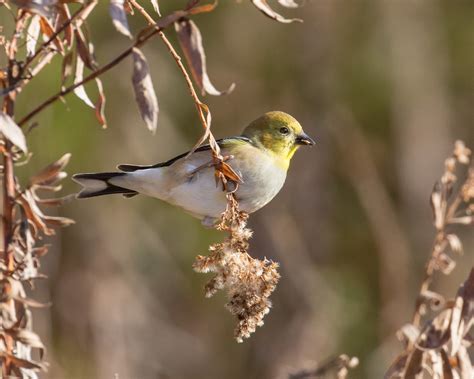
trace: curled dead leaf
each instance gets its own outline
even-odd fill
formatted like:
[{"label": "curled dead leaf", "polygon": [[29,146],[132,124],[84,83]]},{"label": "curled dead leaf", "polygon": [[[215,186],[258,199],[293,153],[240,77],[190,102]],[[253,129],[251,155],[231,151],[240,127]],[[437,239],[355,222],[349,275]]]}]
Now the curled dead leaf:
[{"label": "curled dead leaf", "polygon": [[132,34],[131,34],[129,26],[125,9],[125,0],[110,0],[109,7],[109,13],[113,23],[117,31],[131,39],[132,39]]},{"label": "curled dead leaf", "polygon": [[152,5],[156,13],[160,16],[161,16],[158,0],[151,0]]},{"label": "curled dead leaf", "polygon": [[283,6],[289,8],[296,8],[300,6],[295,0],[278,0],[278,3]]},{"label": "curled dead leaf", "polygon": [[207,73],[206,58],[202,41],[202,36],[197,26],[193,21],[184,18],[175,23],[175,27],[180,45],[183,51],[186,60],[191,70],[191,73],[196,83],[201,90],[202,94],[209,93],[207,94],[218,96],[232,92],[235,87],[235,83],[231,84],[227,90],[221,91],[217,90],[211,82]]},{"label": "curled dead leaf", "polygon": [[144,120],[149,130],[153,133],[156,131],[158,121],[159,107],[158,102],[153,85],[147,61],[143,53],[138,48],[134,48],[132,53],[133,63],[133,69],[132,82],[136,101],[138,105],[142,119]]},{"label": "curled dead leaf", "polygon": [[56,7],[58,15],[57,21],[57,25],[56,29],[65,24],[65,23],[69,23],[64,31],[64,42],[68,48],[71,48],[73,43],[74,37],[74,29],[73,24],[69,22],[71,17],[71,15],[68,6],[65,4],[57,4],[57,7]]},{"label": "curled dead leaf", "polygon": [[14,329],[9,329],[5,330],[7,334],[11,336],[20,342],[31,347],[42,349],[46,349],[40,338],[37,334],[30,330],[25,329],[21,328],[16,328]]},{"label": "curled dead leaf", "polygon": [[[251,1],[256,8],[260,10],[263,14],[272,19],[282,23],[303,22],[302,20],[297,18],[289,19],[286,18],[281,15],[273,10],[268,4],[266,0],[251,0]],[[285,1],[285,3],[293,3],[290,1]]]},{"label": "curled dead leaf", "polygon": [[1,111],[0,112],[0,133],[9,141],[18,148],[25,153],[27,152],[26,139],[22,130],[14,121],[10,116]]},{"label": "curled dead leaf", "polygon": [[76,29],[74,34],[77,48],[77,52],[82,61],[84,62],[85,66],[91,70],[95,70],[98,66],[94,56],[92,46],[85,36],[81,29]]},{"label": "curled dead leaf", "polygon": [[37,184],[42,184],[49,183],[52,181],[54,181],[57,176],[64,168],[68,163],[72,154],[66,153],[61,158],[47,166],[38,173],[30,178],[30,186]]},{"label": "curled dead leaf", "polygon": [[446,237],[448,241],[452,251],[462,256],[463,250],[462,244],[458,236],[454,234],[448,234]]},{"label": "curled dead leaf", "polygon": [[65,88],[64,87],[68,78],[72,76],[73,72],[73,61],[74,55],[72,51],[71,51],[64,56],[62,64],[61,75],[61,88]]},{"label": "curled dead leaf", "polygon": [[36,15],[35,14],[32,18],[27,30],[26,40],[26,44],[27,56],[32,56],[35,52],[40,30],[40,16]]},{"label": "curled dead leaf", "polygon": [[95,79],[96,82],[99,95],[99,97],[96,103],[95,109],[96,117],[101,125],[104,129],[107,128],[107,122],[105,116],[105,107],[106,99],[102,81],[98,78]]},{"label": "curled dead leaf", "polygon": [[44,17],[50,17],[52,14],[55,6],[57,2],[57,0],[11,0],[13,4],[31,13],[35,13]]},{"label": "curled dead leaf", "polygon": [[[83,85],[81,85],[74,89],[73,93],[74,92],[78,98],[80,98],[84,103],[90,107],[95,109],[95,106],[90,99],[87,94]],[[80,56],[77,56],[76,63],[74,83],[75,84],[82,82],[83,79],[84,63]]]},{"label": "curled dead leaf", "polygon": [[[40,23],[39,21],[41,32],[49,38],[53,37],[55,33],[54,27],[53,26],[48,19],[44,17],[40,17]],[[58,35],[56,36],[52,42],[60,53],[63,54],[65,50],[62,42]]]},{"label": "curled dead leaf", "polygon": [[442,192],[443,190],[442,186],[440,182],[436,182],[434,187],[430,198],[430,202],[433,212],[434,220],[434,224],[437,230],[443,229],[444,221],[444,214],[443,210],[445,206],[445,202],[443,198]]}]

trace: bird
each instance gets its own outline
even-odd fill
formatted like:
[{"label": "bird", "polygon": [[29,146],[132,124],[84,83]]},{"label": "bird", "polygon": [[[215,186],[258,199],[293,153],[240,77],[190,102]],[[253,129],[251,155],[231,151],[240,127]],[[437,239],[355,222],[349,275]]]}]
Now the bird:
[{"label": "bird", "polygon": [[[212,164],[211,147],[207,144],[196,149],[192,154],[184,153],[165,162],[146,166],[123,164],[117,166],[119,172],[82,173],[73,175],[73,180],[83,187],[76,197],[80,199],[112,194],[121,194],[126,197],[132,197],[141,194],[162,200],[183,209],[200,220],[205,226],[212,226],[219,220],[227,205],[226,193],[216,184],[215,169]],[[272,111],[264,114],[253,121],[244,129],[241,135],[217,140],[222,155],[230,158],[227,162],[240,177],[241,181],[236,188],[234,195],[239,205],[240,210],[250,214],[265,206],[279,193],[285,182],[291,159],[300,146],[313,146],[316,142],[304,132],[302,126],[293,116],[281,111]]]}]

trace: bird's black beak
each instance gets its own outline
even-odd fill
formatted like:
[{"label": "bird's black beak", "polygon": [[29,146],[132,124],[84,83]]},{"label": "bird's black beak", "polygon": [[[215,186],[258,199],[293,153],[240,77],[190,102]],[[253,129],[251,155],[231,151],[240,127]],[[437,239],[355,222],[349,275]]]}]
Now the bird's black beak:
[{"label": "bird's black beak", "polygon": [[304,145],[311,146],[315,145],[315,141],[305,133],[304,132],[302,133],[296,137],[295,142],[298,145]]}]

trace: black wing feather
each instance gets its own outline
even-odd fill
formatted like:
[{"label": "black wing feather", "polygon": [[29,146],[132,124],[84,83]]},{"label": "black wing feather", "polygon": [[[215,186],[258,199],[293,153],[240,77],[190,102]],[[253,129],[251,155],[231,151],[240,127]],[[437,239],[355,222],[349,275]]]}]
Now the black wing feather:
[{"label": "black wing feather", "polygon": [[[187,156],[190,152],[186,152],[175,157],[165,162],[158,163],[153,165],[142,165],[122,164],[117,166],[118,169],[125,172],[132,172],[145,169],[157,168],[162,167],[166,167],[171,165],[175,162]],[[250,143],[253,143],[249,138],[242,136],[238,136],[236,137],[232,137],[228,138],[220,139],[216,141],[219,146],[223,147],[227,141],[236,139]],[[198,147],[194,152],[206,151],[211,149],[209,144]]]}]

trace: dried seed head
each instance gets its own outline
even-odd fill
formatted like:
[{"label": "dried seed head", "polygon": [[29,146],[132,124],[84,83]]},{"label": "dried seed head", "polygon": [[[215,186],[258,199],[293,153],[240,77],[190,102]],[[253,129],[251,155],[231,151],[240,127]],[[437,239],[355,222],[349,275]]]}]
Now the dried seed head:
[{"label": "dried seed head", "polygon": [[458,161],[459,162],[463,164],[469,164],[470,161],[471,151],[470,149],[466,147],[463,141],[459,140],[455,142],[454,156]]},{"label": "dried seed head", "polygon": [[474,169],[470,168],[468,172],[468,177],[465,183],[462,187],[461,192],[463,199],[466,202],[470,202],[473,198],[474,200]]},{"label": "dried seed head", "polygon": [[451,172],[453,174],[456,168],[456,162],[457,162],[455,158],[454,157],[450,157],[445,160],[445,170]]},{"label": "dried seed head", "polygon": [[262,261],[251,257],[247,251],[249,246],[248,241],[252,234],[251,230],[246,227],[248,215],[238,210],[238,205],[233,195],[228,194],[228,205],[217,228],[229,233],[227,237],[223,242],[210,246],[208,256],[198,256],[193,266],[197,272],[212,272],[216,275],[208,282],[205,288],[205,297],[212,297],[218,290],[225,289],[230,301],[225,305],[231,313],[237,317],[238,321],[234,334],[237,341],[242,343],[244,338],[248,338],[255,331],[257,327],[263,325],[263,317],[269,313],[271,305],[269,297],[276,287],[280,276],[277,271],[278,264],[266,259]]}]

